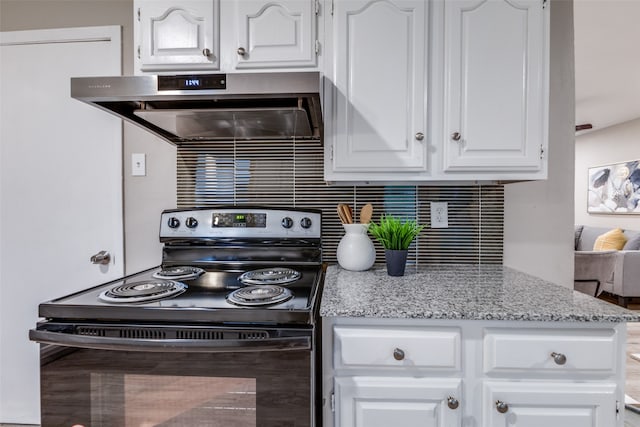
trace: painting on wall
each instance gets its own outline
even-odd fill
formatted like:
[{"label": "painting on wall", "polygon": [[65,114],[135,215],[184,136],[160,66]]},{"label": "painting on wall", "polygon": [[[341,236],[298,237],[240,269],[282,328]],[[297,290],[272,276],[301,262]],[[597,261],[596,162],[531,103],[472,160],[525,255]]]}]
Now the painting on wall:
[{"label": "painting on wall", "polygon": [[588,188],[588,213],[595,213],[620,214],[640,214],[640,160],[635,160],[626,162],[596,167],[589,168],[588,173],[589,177]]}]

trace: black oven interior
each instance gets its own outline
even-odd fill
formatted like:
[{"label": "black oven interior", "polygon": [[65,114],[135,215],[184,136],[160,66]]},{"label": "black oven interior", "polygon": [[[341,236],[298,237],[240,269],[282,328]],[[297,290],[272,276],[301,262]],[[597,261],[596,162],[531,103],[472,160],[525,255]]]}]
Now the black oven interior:
[{"label": "black oven interior", "polygon": [[123,351],[72,349],[63,356],[44,364],[41,369],[42,407],[42,426],[120,426],[124,427],[159,426],[210,426],[214,427],[301,426],[311,425],[313,402],[309,391],[313,386],[312,353],[308,351],[206,353],[179,352],[173,353],[146,353]]}]

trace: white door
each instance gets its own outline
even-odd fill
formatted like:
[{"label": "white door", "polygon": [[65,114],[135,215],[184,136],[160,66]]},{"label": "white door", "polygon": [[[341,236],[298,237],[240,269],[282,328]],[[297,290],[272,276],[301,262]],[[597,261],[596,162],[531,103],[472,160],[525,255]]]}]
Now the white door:
[{"label": "white door", "polygon": [[484,384],[483,411],[483,426],[488,427],[602,427],[612,427],[617,425],[616,392],[616,384],[578,384],[550,382],[489,382]]},{"label": "white door", "polygon": [[[122,128],[120,120],[95,108],[70,98],[70,76],[121,75],[121,27],[93,27],[78,29],[44,30],[0,33],[0,332],[0,422],[39,424],[39,346],[28,340],[28,330],[36,325],[38,303],[120,277],[123,272],[122,176]],[[90,263],[90,257],[103,249],[112,256],[108,264],[98,265]]]},{"label": "white door", "polygon": [[546,147],[545,87],[546,49],[545,13],[543,0],[456,0],[445,2],[445,19],[446,115],[443,139],[445,172],[465,171],[490,172],[535,172],[541,169],[543,152]]},{"label": "white door", "polygon": [[352,0],[334,2],[333,23],[334,86],[332,95],[335,111],[325,120],[335,122],[327,127],[331,133],[327,137],[334,147],[328,147],[332,161],[332,170],[336,172],[362,172],[369,178],[376,172],[425,172],[427,167],[425,96],[426,63],[427,5],[423,0]]},{"label": "white door", "polygon": [[237,25],[236,68],[314,67],[317,63],[316,42],[316,10],[318,4],[317,0],[280,0],[276,1],[254,0],[234,1],[235,13],[235,24]]},{"label": "white door", "polygon": [[462,404],[460,400],[461,381],[457,379],[435,378],[369,377],[338,377],[335,381],[336,416],[335,425],[342,427],[388,427],[392,426],[413,427],[460,427],[462,418]]}]

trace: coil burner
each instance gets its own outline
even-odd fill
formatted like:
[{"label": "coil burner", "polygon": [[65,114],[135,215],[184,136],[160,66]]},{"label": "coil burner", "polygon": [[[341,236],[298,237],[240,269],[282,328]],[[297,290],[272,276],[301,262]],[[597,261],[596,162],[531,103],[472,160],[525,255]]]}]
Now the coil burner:
[{"label": "coil burner", "polygon": [[174,266],[172,267],[167,267],[153,274],[154,278],[164,279],[183,280],[195,279],[201,275],[206,271],[198,267],[186,266]]},{"label": "coil burner", "polygon": [[280,286],[274,285],[261,285],[257,286],[247,286],[236,290],[227,295],[227,300],[231,303],[242,306],[261,306],[280,303],[289,300],[293,295],[290,290]]},{"label": "coil burner", "polygon": [[250,285],[282,285],[296,281],[301,277],[301,273],[293,269],[284,267],[273,267],[271,268],[267,268],[248,271],[244,273],[238,278],[242,283]]},{"label": "coil burner", "polygon": [[187,287],[184,283],[171,280],[165,280],[159,279],[157,280],[151,280],[135,282],[117,286],[104,291],[99,295],[99,299],[106,302],[115,303],[128,303],[149,301],[153,300],[166,298],[178,295],[185,291]]}]

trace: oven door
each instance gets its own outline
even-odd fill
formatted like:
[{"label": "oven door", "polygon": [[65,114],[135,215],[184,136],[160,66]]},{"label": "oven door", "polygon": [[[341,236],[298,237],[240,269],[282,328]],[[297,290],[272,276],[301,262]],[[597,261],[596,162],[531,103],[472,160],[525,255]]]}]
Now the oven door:
[{"label": "oven door", "polygon": [[[201,328],[162,327],[103,325],[69,325],[44,322],[30,332],[30,339],[43,343],[41,351],[41,420],[43,426],[123,426],[140,427],[144,426],[279,427],[315,426],[314,389],[316,385],[312,330]],[[177,331],[188,338],[174,338]],[[117,330],[122,337],[113,337]]]}]

